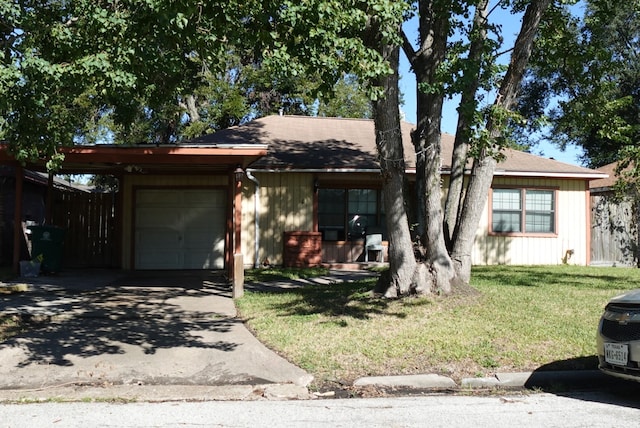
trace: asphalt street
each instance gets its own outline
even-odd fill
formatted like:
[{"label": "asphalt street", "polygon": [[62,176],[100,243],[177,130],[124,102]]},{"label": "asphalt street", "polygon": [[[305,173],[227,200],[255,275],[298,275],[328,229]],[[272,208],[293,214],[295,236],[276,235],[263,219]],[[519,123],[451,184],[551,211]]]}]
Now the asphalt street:
[{"label": "asphalt street", "polygon": [[570,395],[557,395],[546,393],[536,393],[482,396],[436,395],[413,397],[358,399],[335,399],[272,401],[232,401],[133,403],[124,404],[98,402],[94,403],[78,402],[70,403],[8,404],[0,405],[0,428],[41,427],[252,427],[347,427],[351,428],[394,427],[520,427],[636,427],[640,418],[640,396],[621,396],[614,393],[591,392]]}]

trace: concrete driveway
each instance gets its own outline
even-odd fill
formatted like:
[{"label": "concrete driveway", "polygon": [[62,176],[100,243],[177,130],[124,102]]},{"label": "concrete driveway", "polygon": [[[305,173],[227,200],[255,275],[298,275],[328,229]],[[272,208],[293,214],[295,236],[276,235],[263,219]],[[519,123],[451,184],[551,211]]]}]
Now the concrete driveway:
[{"label": "concrete driveway", "polygon": [[223,386],[244,385],[289,384],[306,387],[313,379],[310,375],[280,357],[257,341],[237,316],[230,289],[219,272],[182,271],[129,273],[105,270],[101,271],[65,271],[56,276],[28,279],[30,291],[11,295],[0,295],[0,313],[12,313],[31,320],[38,327],[0,344],[0,390],[42,390],[70,385],[109,386],[177,385]]}]

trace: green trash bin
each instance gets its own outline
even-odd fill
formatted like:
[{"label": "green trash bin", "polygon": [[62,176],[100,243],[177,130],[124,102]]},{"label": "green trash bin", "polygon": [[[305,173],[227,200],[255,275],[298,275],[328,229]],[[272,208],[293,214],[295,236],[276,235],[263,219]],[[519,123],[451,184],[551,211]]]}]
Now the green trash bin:
[{"label": "green trash bin", "polygon": [[37,260],[41,260],[41,270],[45,273],[52,273],[59,272],[61,267],[63,248],[63,243],[66,230],[62,228],[54,226],[29,226],[31,233],[32,252],[31,250],[32,259]]}]

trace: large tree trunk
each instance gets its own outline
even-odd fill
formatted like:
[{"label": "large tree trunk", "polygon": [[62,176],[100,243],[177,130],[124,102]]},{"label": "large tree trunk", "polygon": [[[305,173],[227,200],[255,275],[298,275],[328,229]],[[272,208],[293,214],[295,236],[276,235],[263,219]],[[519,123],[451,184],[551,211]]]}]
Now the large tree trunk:
[{"label": "large tree trunk", "polygon": [[449,24],[450,11],[437,8],[436,1],[420,1],[420,48],[413,58],[412,63],[418,84],[417,97],[417,127],[413,137],[417,160],[416,171],[416,182],[418,205],[418,221],[424,261],[429,265],[425,269],[431,272],[433,284],[429,287],[443,294],[449,294],[452,290],[451,284],[455,273],[446,245],[443,230],[441,172],[441,119],[444,96],[442,88],[433,87],[427,92],[420,84],[432,85],[437,82],[437,70],[445,58]]},{"label": "large tree trunk", "polygon": [[458,120],[456,130],[447,197],[445,205],[444,224],[444,231],[448,249],[452,250],[453,243],[456,239],[459,216],[464,194],[464,174],[467,161],[471,135],[471,131],[477,106],[476,94],[480,84],[479,76],[481,71],[487,35],[488,0],[480,0],[477,5],[474,17],[469,53],[463,77],[466,83],[462,91],[461,96]]},{"label": "large tree trunk", "polygon": [[383,183],[383,199],[386,218],[387,238],[389,242],[389,270],[387,274],[382,275],[376,291],[392,298],[410,294],[416,287],[415,283],[417,263],[415,258],[405,203],[405,166],[399,110],[399,89],[398,85],[399,47],[386,45],[378,39],[377,34],[370,39],[381,45],[376,47],[392,68],[393,72],[378,79],[376,85],[384,88],[384,95],[373,103],[374,118],[376,134],[376,142]]},{"label": "large tree trunk", "polygon": [[[470,280],[471,270],[471,254],[475,235],[483,209],[487,199],[496,165],[494,154],[499,148],[490,146],[483,148],[479,157],[475,161],[463,205],[457,237],[453,245],[452,256],[458,277],[466,282]],[[518,89],[531,53],[536,32],[543,14],[553,0],[533,0],[527,8],[523,18],[522,27],[515,44],[509,67],[500,87],[494,106],[494,111],[509,110],[515,103]],[[486,126],[490,136],[490,141],[495,141],[501,134],[505,124],[491,116]],[[506,117],[503,113],[499,117]]]}]

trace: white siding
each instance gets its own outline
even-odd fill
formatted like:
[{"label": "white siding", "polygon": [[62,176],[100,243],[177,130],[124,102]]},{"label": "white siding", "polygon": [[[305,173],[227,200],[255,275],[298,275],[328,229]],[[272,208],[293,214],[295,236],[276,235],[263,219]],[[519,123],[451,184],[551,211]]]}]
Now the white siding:
[{"label": "white siding", "polygon": [[472,258],[474,264],[480,264],[541,265],[545,264],[554,265],[563,263],[563,259],[569,250],[573,251],[573,255],[568,259],[568,264],[587,265],[589,256],[588,252],[589,246],[588,238],[589,222],[588,194],[585,188],[585,182],[579,180],[495,178],[494,186],[503,185],[530,188],[545,188],[558,189],[556,202],[557,236],[550,237],[520,236],[489,236],[489,207],[485,204],[476,237]]}]

